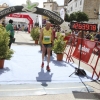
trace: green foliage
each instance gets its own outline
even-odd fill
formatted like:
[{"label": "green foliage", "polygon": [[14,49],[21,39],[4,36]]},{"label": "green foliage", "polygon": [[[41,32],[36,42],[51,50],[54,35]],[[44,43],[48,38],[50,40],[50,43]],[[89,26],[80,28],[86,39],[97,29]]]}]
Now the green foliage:
[{"label": "green foliage", "polygon": [[39,27],[34,27],[31,31],[31,36],[33,39],[34,40],[39,40],[40,32],[40,31]]},{"label": "green foliage", "polygon": [[70,22],[70,16],[67,14],[65,14],[65,19],[63,19],[67,22]]},{"label": "green foliage", "polygon": [[57,39],[59,37],[61,33],[60,32],[56,32]]},{"label": "green foliage", "polygon": [[12,56],[13,52],[14,54],[13,50],[9,49],[9,46],[8,46],[10,38],[9,39],[9,35],[10,33],[6,31],[6,29],[0,25],[0,59],[5,59],[9,60]]},{"label": "green foliage", "polygon": [[70,14],[69,18],[71,22],[74,21],[80,22],[87,21],[89,20],[88,15],[83,12],[77,11],[79,12],[74,12]]},{"label": "green foliage", "polygon": [[88,21],[89,20],[88,15],[83,12],[80,12],[80,11],[76,13],[76,17],[77,15],[76,20],[78,22]]},{"label": "green foliage", "polygon": [[70,19],[69,17],[70,21],[76,21],[77,15],[76,17],[76,12],[74,12],[70,14]]},{"label": "green foliage", "polygon": [[64,41],[64,35],[63,37],[60,33],[57,38],[57,39],[54,40],[54,45],[52,49],[55,53],[63,53],[65,49],[66,45],[66,41]]}]

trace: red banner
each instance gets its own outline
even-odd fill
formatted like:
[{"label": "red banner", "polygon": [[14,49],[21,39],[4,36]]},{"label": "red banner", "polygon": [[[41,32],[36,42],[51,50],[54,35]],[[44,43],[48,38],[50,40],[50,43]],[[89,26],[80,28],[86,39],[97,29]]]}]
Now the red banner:
[{"label": "red banner", "polygon": [[80,59],[80,48],[81,50],[81,60],[87,63],[88,63],[89,60],[95,46],[95,42],[89,40],[83,39],[82,42],[82,50],[81,47],[81,39],[78,39],[78,42],[74,52],[73,55],[75,57],[78,59]]}]

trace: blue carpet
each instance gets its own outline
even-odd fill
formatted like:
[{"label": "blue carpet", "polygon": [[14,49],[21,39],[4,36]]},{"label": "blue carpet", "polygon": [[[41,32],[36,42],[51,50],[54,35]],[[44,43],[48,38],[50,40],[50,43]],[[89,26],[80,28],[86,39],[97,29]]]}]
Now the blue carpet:
[{"label": "blue carpet", "polygon": [[[13,51],[14,49],[14,54],[11,60],[6,60],[4,65],[4,69],[0,69],[0,84],[22,84],[31,83],[29,84],[37,83],[35,84],[42,83],[46,83],[50,82],[53,83],[57,83],[74,82],[81,82],[80,77],[74,74],[70,77],[68,76],[76,70],[73,68],[78,66],[75,64],[68,64],[65,60],[61,61],[56,61],[56,56],[53,52],[53,57],[52,55],[50,64],[51,72],[47,72],[46,69],[47,62],[45,57],[45,65],[44,69],[41,69],[41,55],[42,55],[40,51],[40,47],[38,46],[12,46]],[[85,77],[81,77],[82,81],[91,81],[91,79]],[[86,71],[87,75],[90,77],[92,76],[91,73],[90,73]]]}]

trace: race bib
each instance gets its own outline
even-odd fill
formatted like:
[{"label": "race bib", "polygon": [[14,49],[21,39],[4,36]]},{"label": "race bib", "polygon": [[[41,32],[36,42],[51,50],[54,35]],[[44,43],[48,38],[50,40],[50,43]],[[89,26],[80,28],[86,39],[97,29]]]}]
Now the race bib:
[{"label": "race bib", "polygon": [[50,42],[50,36],[44,36],[44,41],[46,42]]}]

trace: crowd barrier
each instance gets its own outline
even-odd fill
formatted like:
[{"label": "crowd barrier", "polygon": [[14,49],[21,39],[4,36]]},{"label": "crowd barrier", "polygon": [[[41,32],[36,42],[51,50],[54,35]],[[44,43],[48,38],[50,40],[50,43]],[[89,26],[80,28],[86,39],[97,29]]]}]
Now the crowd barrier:
[{"label": "crowd barrier", "polygon": [[[96,75],[97,79],[96,79],[97,81],[100,77],[100,70],[97,71],[96,68],[97,70],[97,66],[99,62],[100,58],[100,42],[88,40],[89,39],[83,39],[71,36],[65,36],[64,40],[65,40],[69,41],[67,42],[67,46],[69,46],[68,51],[67,49],[67,54],[65,51],[64,54],[66,54],[67,58],[66,56],[66,61],[70,62],[74,62],[73,57],[83,62],[92,68],[93,71],[92,74],[91,78],[95,77],[93,76]],[[81,60],[80,57],[80,50],[81,52]],[[97,63],[93,64],[93,61],[96,62]],[[81,42],[82,44],[82,49],[81,46]],[[94,61],[94,57],[95,57],[95,61]]]}]

